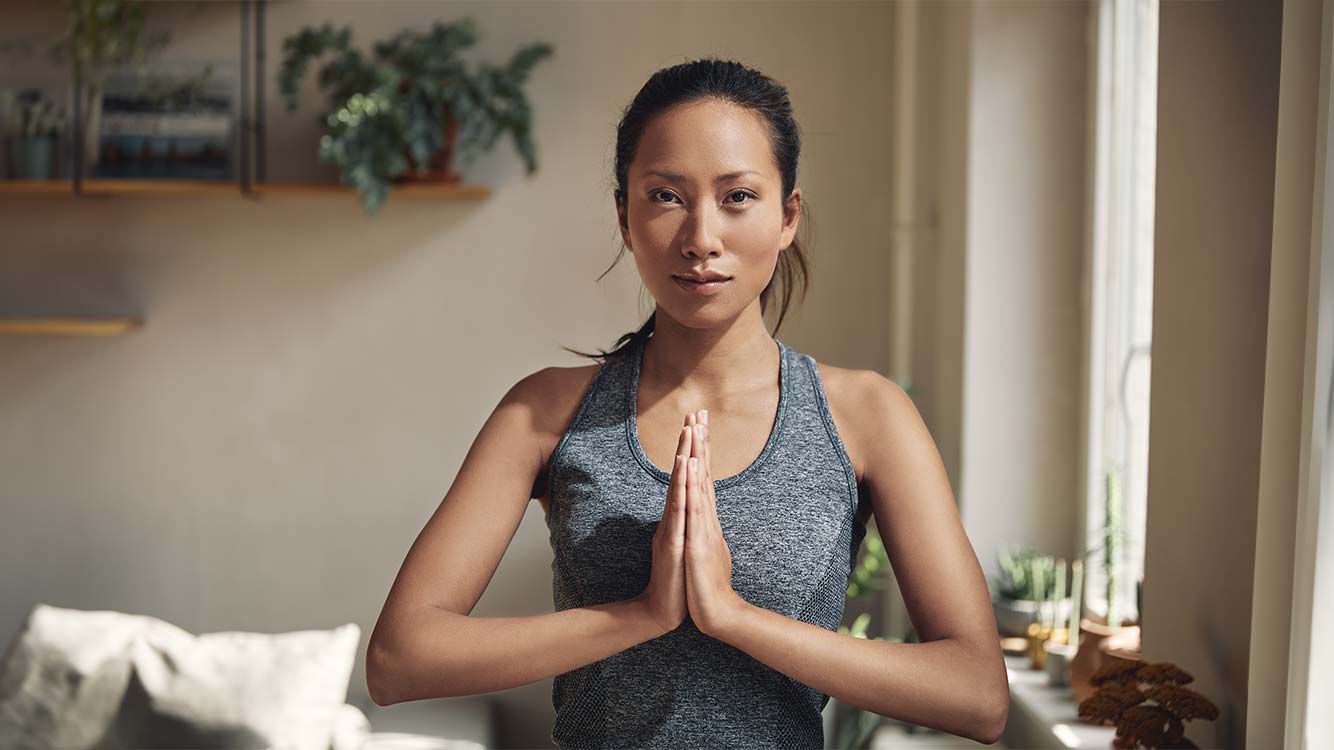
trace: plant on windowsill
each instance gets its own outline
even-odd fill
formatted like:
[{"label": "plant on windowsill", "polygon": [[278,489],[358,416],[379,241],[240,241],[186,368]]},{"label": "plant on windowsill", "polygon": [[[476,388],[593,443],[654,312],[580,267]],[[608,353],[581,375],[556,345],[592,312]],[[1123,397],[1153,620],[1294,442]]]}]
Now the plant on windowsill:
[{"label": "plant on windowsill", "polygon": [[[1054,556],[1040,554],[1033,547],[1026,545],[1013,545],[996,553],[1000,575],[992,578],[991,595],[993,610],[999,633],[1004,637],[1028,637],[1030,625],[1048,622],[1063,622],[1068,619],[1072,601],[1064,592],[1064,581],[1060,580],[1062,590],[1057,592],[1058,576],[1058,561]],[[1065,564],[1061,562],[1059,569],[1063,574]]]},{"label": "plant on windowsill", "polygon": [[284,40],[279,85],[289,111],[297,109],[300,83],[311,60],[329,51],[334,56],[318,72],[318,83],[327,91],[330,110],[319,118],[327,130],[318,143],[320,160],[336,164],[341,170],[340,181],[359,190],[366,213],[374,215],[386,199],[391,183],[425,179],[455,183],[460,177],[452,168],[456,153],[465,167],[481,152],[492,149],[498,137],[508,132],[530,175],[537,169],[530,105],[521,87],[536,64],[553,53],[552,45],[536,42],[519,49],[502,69],[483,63],[472,72],[457,53],[474,44],[479,36],[473,19],[465,18],[446,24],[436,22],[424,33],[409,28],[374,46],[372,59],[351,46],[351,26],[338,29],[327,23],[317,28],[306,28]]},{"label": "plant on windowsill", "polygon": [[1196,744],[1184,736],[1184,721],[1194,719],[1215,720],[1219,714],[1218,708],[1204,696],[1182,686],[1193,681],[1193,676],[1171,662],[1113,661],[1101,666],[1090,680],[1099,690],[1078,704],[1079,717],[1090,722],[1115,724],[1117,731],[1111,747],[1121,750],[1180,748],[1198,748]]}]

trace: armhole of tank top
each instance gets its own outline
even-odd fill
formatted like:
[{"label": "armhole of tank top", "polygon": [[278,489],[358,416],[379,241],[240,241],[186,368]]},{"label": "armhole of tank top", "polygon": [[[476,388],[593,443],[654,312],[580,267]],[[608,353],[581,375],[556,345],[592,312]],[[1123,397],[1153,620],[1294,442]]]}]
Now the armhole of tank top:
[{"label": "armhole of tank top", "polygon": [[583,395],[579,406],[574,416],[554,448],[547,462],[546,493],[549,508],[554,508],[554,502],[552,498],[551,483],[556,474],[558,460],[563,457],[564,449],[570,437],[581,422],[591,403],[600,385],[607,366],[604,362],[592,378]]},{"label": "armhole of tank top", "polygon": [[850,508],[852,513],[857,514],[859,499],[855,470],[833,419],[831,410],[817,362],[808,355],[803,355],[807,368],[811,372],[822,419],[844,471],[847,483]]}]

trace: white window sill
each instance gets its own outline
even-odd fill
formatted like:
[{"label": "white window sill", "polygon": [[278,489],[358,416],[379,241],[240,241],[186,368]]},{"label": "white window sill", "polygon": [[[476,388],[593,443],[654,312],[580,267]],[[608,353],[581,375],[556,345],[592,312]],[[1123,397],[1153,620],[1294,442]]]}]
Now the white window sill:
[{"label": "white window sill", "polygon": [[1005,658],[1011,697],[1008,719],[1001,743],[1010,748],[1095,748],[1102,750],[1109,748],[1116,731],[1114,727],[1092,725],[1079,720],[1077,705],[1068,686],[1054,687],[1048,684],[1047,672],[1032,669],[1028,657],[1006,654]]}]

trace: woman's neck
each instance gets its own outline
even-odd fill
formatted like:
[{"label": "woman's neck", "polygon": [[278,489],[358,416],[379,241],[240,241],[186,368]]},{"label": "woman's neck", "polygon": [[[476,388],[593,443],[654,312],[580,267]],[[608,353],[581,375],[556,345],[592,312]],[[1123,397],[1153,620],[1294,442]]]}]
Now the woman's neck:
[{"label": "woman's neck", "polygon": [[696,329],[683,327],[658,312],[652,336],[644,345],[641,379],[690,392],[718,396],[752,391],[771,382],[778,367],[778,347],[757,313],[749,323],[740,319],[726,328]]}]

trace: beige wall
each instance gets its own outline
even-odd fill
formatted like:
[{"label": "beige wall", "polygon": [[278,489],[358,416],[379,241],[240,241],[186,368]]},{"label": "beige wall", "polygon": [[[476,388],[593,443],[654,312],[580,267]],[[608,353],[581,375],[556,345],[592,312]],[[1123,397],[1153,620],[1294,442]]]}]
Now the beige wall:
[{"label": "beige wall", "polygon": [[1079,486],[1080,303],[1084,228],[1086,53],[1087,4],[1086,3],[935,3],[923,5],[923,75],[930,79],[928,157],[923,160],[936,245],[924,254],[923,285],[929,285],[918,306],[923,332],[915,361],[924,374],[925,410],[951,474],[964,523],[985,572],[995,575],[997,550],[1011,543],[1028,542],[1049,553],[1071,557],[1076,551]]},{"label": "beige wall", "polygon": [[1193,686],[1223,709],[1217,722],[1188,724],[1188,735],[1203,746],[1242,747],[1246,736],[1247,689],[1268,318],[1274,186],[1281,8],[1277,3],[1164,3],[1161,7],[1155,277],[1146,571],[1143,594],[1143,645],[1146,658],[1171,660],[1195,676]]},{"label": "beige wall", "polygon": [[[1328,386],[1317,381],[1327,371],[1328,333],[1319,330],[1316,290],[1323,272],[1319,253],[1328,236],[1322,226],[1326,216],[1329,20],[1320,0],[1285,0],[1282,25],[1281,80],[1278,107],[1273,236],[1264,407],[1248,676],[1246,742],[1248,747],[1296,746],[1304,731],[1306,747],[1316,747],[1334,731],[1334,718],[1320,708],[1328,699],[1329,670],[1318,665],[1329,663],[1327,639],[1317,636],[1329,613],[1317,611],[1331,588],[1322,577],[1313,583],[1316,562],[1315,531],[1329,516],[1314,509],[1319,495],[1301,499],[1304,490],[1321,487],[1317,479],[1323,459],[1310,453],[1325,442],[1310,442],[1308,435],[1325,433],[1328,424],[1312,416],[1323,412],[1320,399]],[[1315,345],[1322,334],[1323,362],[1317,367]],[[1322,85],[1322,34],[1325,72]],[[1289,711],[1288,703],[1305,707]]]},{"label": "beige wall", "polygon": [[[146,315],[146,328],[121,338],[0,338],[0,484],[6,519],[0,531],[0,633],[12,634],[33,602],[154,614],[196,632],[230,629],[277,631],[359,623],[367,636],[407,547],[446,491],[477,430],[507,387],[543,366],[581,364],[559,347],[605,347],[649,313],[629,256],[601,284],[593,281],[617,253],[610,189],[614,130],[620,111],[654,69],[698,56],[722,52],[755,65],[789,86],[806,141],[799,178],[813,214],[814,287],[778,335],[797,349],[842,367],[883,368],[888,359],[889,111],[889,3],[709,3],[271,3],[267,54],[273,71],[283,36],[320,21],[352,22],[360,46],[399,29],[473,13],[485,36],[471,58],[502,62],[518,45],[540,39],[554,43],[557,55],[537,68],[530,85],[541,171],[527,179],[508,141],[478,163],[469,180],[494,185],[494,196],[480,203],[446,204],[390,199],[380,217],[366,221],[352,198],[281,198],[253,204],[238,197],[120,199],[2,198],[0,266],[10,303],[25,289],[30,302],[71,296],[50,276],[61,268],[85,269],[89,285],[109,286]],[[550,612],[549,545],[540,509],[533,503],[475,614],[489,616]],[[309,80],[302,111],[289,115],[274,98],[268,106],[270,178],[299,179],[331,173],[316,161],[313,119],[323,100]],[[228,4],[195,14],[159,3],[150,12],[167,16],[181,54],[235,56],[237,33]],[[546,746],[551,717],[549,680],[502,693],[503,746]],[[41,4],[9,4],[16,28],[58,22]],[[350,690],[365,694],[360,655]]]}]

